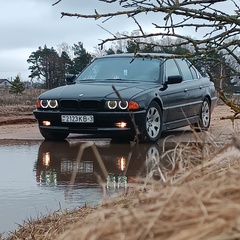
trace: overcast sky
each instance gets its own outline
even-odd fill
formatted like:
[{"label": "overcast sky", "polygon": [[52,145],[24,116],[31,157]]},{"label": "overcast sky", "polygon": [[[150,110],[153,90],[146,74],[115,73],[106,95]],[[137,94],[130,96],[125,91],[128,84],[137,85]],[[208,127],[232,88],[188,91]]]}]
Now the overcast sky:
[{"label": "overcast sky", "polygon": [[[64,0],[57,5],[53,6],[54,0],[0,0],[0,79],[5,78],[9,79],[14,78],[20,73],[21,77],[25,79],[30,73],[28,70],[29,65],[27,60],[32,52],[37,50],[39,46],[44,46],[57,48],[58,45],[66,41],[71,47],[74,43],[83,42],[84,47],[89,51],[93,51],[93,46],[96,46],[100,41],[97,39],[106,37],[107,33],[97,26],[98,21],[64,17],[66,18],[61,18],[61,12],[82,12],[92,14],[95,7],[101,9],[103,4],[95,0],[82,1],[76,0]],[[105,8],[109,7],[109,5],[105,4]]]},{"label": "overcast sky", "polygon": [[[118,18],[104,23],[100,20],[96,21],[92,19],[78,19],[70,17],[61,18],[61,12],[93,14],[95,8],[100,13],[112,12],[117,9],[117,5],[102,3],[97,0],[65,0],[54,6],[51,5],[57,0],[0,0],[0,79],[4,78],[13,79],[20,74],[22,80],[27,80],[30,73],[28,69],[29,65],[27,60],[32,52],[37,50],[40,46],[42,47],[46,44],[48,48],[53,47],[57,50],[57,45],[66,42],[71,46],[75,43],[82,42],[85,49],[89,52],[94,52],[94,47],[101,42],[100,39],[104,39],[110,37],[108,33],[98,26],[98,24],[113,33],[126,31],[131,32],[137,28],[133,21],[125,18]],[[149,24],[144,27],[151,31],[151,21],[144,21]],[[151,19],[149,15],[146,18]]]}]

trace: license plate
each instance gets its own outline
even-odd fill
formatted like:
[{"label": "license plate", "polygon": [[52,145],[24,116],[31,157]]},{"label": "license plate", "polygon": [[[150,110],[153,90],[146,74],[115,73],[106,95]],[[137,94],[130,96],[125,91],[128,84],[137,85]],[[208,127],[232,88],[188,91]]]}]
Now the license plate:
[{"label": "license plate", "polygon": [[94,122],[94,118],[93,115],[62,115],[61,117],[61,121],[63,122],[78,123],[92,123]]}]

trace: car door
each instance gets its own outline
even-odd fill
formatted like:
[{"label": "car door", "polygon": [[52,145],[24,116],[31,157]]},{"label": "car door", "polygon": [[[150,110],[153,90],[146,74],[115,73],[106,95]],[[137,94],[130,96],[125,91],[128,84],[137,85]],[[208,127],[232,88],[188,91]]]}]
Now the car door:
[{"label": "car door", "polygon": [[176,59],[176,61],[182,74],[184,83],[185,83],[185,92],[187,93],[188,99],[187,103],[185,108],[187,108],[186,112],[188,118],[191,118],[199,114],[203,98],[203,85],[201,76],[194,66],[187,60],[185,59]]},{"label": "car door", "polygon": [[[172,122],[181,120],[186,118],[188,109],[187,110],[188,98],[188,93],[186,90],[187,88],[185,80],[184,82],[173,84],[168,84],[164,94],[166,99],[165,103],[167,104],[163,107],[166,107],[167,111],[167,119],[166,117],[167,122]],[[181,75],[179,68],[176,63],[175,59],[167,59],[165,62],[164,66],[165,72],[164,80],[167,81],[168,77],[171,76],[177,76]]]}]

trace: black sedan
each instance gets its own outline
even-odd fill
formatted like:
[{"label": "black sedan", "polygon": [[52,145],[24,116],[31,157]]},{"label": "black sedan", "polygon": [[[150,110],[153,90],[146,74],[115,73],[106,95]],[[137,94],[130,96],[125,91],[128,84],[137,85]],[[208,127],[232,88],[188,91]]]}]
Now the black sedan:
[{"label": "black sedan", "polygon": [[202,77],[198,70],[187,60],[180,57],[163,54],[139,54],[137,57],[132,54],[116,54],[96,58],[93,62],[78,75],[70,84],[47,91],[40,95],[37,101],[37,106],[33,113],[38,121],[40,131],[43,137],[48,140],[62,140],[68,137],[69,133],[90,134],[101,134],[102,137],[107,136],[117,139],[123,138],[143,142],[156,142],[160,137],[162,132],[168,130],[178,128],[189,125],[197,130],[206,130],[210,127],[211,113],[216,104],[217,98],[217,93],[213,83],[206,77]]}]

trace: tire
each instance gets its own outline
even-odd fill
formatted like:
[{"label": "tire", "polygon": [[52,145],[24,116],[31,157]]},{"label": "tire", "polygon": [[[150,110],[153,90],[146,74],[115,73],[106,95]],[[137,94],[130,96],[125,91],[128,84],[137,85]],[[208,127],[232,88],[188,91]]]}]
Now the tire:
[{"label": "tire", "polygon": [[140,130],[140,134],[139,138],[140,142],[155,142],[160,138],[162,131],[162,112],[159,106],[155,101],[151,102],[146,112],[146,114],[144,118],[144,122],[142,123],[141,124],[139,130]]},{"label": "tire", "polygon": [[43,129],[39,128],[41,135],[47,140],[63,141],[64,140],[68,137],[69,133],[61,133],[53,132]]},{"label": "tire", "polygon": [[204,99],[201,108],[201,110],[198,123],[194,123],[192,126],[193,129],[197,131],[207,131],[210,125],[211,119],[211,114],[210,103],[208,99]]}]

